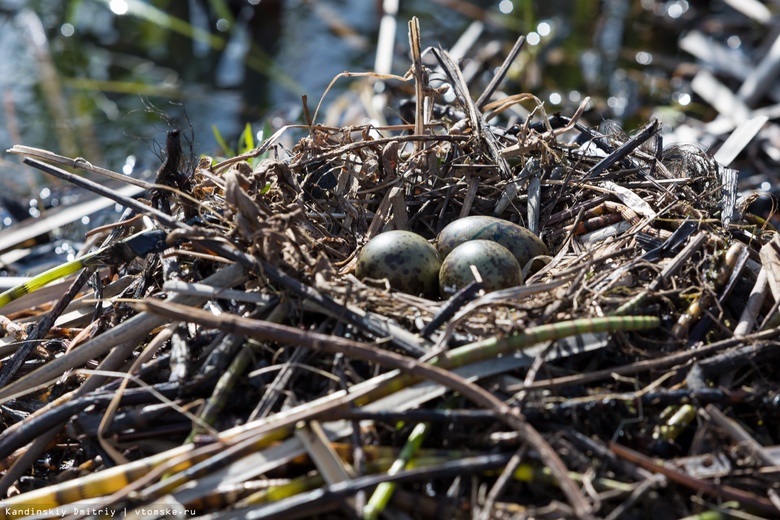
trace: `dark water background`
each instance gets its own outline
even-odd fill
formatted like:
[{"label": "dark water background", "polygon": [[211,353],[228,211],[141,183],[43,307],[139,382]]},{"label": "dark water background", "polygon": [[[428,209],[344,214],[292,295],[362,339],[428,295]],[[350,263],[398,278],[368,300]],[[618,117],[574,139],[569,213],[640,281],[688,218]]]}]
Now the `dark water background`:
[{"label": "dark water background", "polygon": [[[159,166],[160,144],[171,125],[192,128],[194,154],[220,155],[213,127],[233,146],[247,122],[255,132],[302,120],[301,95],[307,95],[312,108],[334,76],[343,71],[373,71],[382,2],[375,0],[69,0],[0,0],[0,150],[17,143],[42,148],[128,174],[142,176]],[[393,73],[403,74],[409,67],[406,21],[416,15],[421,21],[423,45],[449,48],[476,19],[485,24],[475,51],[491,43],[500,45],[504,56],[518,35],[525,34],[537,45],[526,45],[522,68],[509,74],[507,93],[532,92],[544,100],[549,111],[572,111],[585,95],[590,95],[605,118],[612,118],[629,128],[639,126],[661,105],[677,112],[706,109],[692,104],[686,82],[674,71],[687,57],[676,49],[676,39],[692,24],[702,24],[702,12],[721,25],[721,38],[728,38],[728,7],[707,5],[705,11],[684,1],[572,0],[516,1],[504,0],[400,0]],[[3,153],[0,165],[3,194],[36,218],[43,207],[59,204],[57,192],[68,189],[19,164],[19,158]],[[8,212],[0,213],[0,226],[12,225],[16,219]],[[350,80],[341,80],[330,97],[351,88]]]}]

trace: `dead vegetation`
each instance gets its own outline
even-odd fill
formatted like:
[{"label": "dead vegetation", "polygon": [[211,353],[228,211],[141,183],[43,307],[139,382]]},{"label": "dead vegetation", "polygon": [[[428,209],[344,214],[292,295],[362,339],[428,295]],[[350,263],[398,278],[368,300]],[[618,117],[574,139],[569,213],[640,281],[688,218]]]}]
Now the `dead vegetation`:
[{"label": "dead vegetation", "polygon": [[[446,104],[421,65],[419,43],[413,36],[416,120],[405,126],[306,127],[307,134],[288,152],[279,143],[287,127],[247,154],[215,164],[206,157],[187,176],[164,164],[145,204],[90,185],[146,219],[102,231],[108,246],[144,225],[166,231],[165,247],[124,240],[133,253],[147,253],[144,259],[111,256],[87,267],[55,305],[36,303],[34,291],[3,308],[9,341],[3,345],[0,450],[3,465],[1,518],[16,518],[58,505],[68,518],[144,509],[161,518],[174,509],[207,518],[377,517],[452,518],[663,518],[711,510],[776,517],[778,403],[776,367],[778,242],[771,224],[746,212],[747,201],[737,200],[736,173],[693,146],[664,148],[655,120],[630,137],[615,127],[591,128],[587,100],[572,115],[549,115],[533,95],[493,97],[502,75],[474,102],[457,64],[443,50],[431,50],[456,99]],[[357,253],[369,239],[387,229],[411,230],[431,240],[448,222],[469,215],[490,215],[521,223],[543,239],[553,254],[526,265],[525,285],[484,295],[478,285],[440,302],[396,292],[380,281],[359,281],[353,274]],[[74,176],[54,165],[86,166],[46,152],[17,147],[28,163],[74,182]],[[749,120],[731,135],[745,144],[757,129]],[[170,138],[168,156],[176,156],[177,139]],[[93,288],[73,300],[91,278]]]}]

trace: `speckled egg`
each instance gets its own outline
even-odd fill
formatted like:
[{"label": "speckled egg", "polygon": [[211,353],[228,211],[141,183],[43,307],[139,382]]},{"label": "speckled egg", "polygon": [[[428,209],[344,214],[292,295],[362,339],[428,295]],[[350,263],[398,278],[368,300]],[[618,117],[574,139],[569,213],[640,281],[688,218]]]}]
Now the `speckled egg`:
[{"label": "speckled egg", "polygon": [[445,227],[439,234],[435,243],[441,257],[446,258],[449,253],[459,245],[471,240],[487,240],[495,242],[507,248],[515,257],[522,268],[532,258],[541,255],[549,255],[549,251],[545,244],[536,236],[525,228],[519,225],[506,220],[487,216],[469,216],[454,221]]},{"label": "speckled egg", "polygon": [[458,290],[464,287],[475,279],[469,266],[474,265],[477,269],[484,282],[486,292],[517,286],[523,283],[522,270],[516,258],[508,249],[494,241],[482,240],[471,240],[455,247],[444,260],[439,273],[439,281],[440,291],[443,296]]},{"label": "speckled egg", "polygon": [[356,268],[356,276],[361,279],[387,279],[392,288],[409,294],[426,296],[433,299],[438,293],[438,278],[441,261],[439,254],[433,246],[421,236],[407,231],[392,230],[377,235],[365,245],[359,255]]}]

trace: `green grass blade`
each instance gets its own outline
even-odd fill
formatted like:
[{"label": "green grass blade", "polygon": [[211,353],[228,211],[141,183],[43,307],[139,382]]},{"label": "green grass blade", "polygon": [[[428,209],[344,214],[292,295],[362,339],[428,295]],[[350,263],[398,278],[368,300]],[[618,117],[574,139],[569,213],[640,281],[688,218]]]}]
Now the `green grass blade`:
[{"label": "green grass blade", "polygon": [[212,131],[215,139],[226,157],[233,157],[237,155],[227,144],[216,125],[212,125]]},{"label": "green grass blade", "polygon": [[247,122],[245,128],[243,132],[241,141],[239,144],[239,154],[243,154],[255,149],[254,138],[252,131],[251,124]]},{"label": "green grass blade", "polygon": [[[454,369],[532,347],[540,342],[558,340],[579,334],[656,329],[660,324],[659,318],[652,316],[623,316],[579,319],[565,322],[528,328],[523,332],[515,335],[499,338],[491,338],[471,343],[444,353],[430,360],[429,363],[441,368]],[[419,381],[409,374],[399,374],[355,401],[361,406],[401,390]]]},{"label": "green grass blade", "polygon": [[19,298],[40,288],[54,281],[65,277],[85,267],[85,262],[94,257],[96,253],[93,253],[66,263],[59,265],[36,276],[24,283],[16,286],[0,294],[0,307],[4,306]]},{"label": "green grass blade", "polygon": [[[415,426],[396,460],[392,465],[388,471],[388,475],[394,475],[404,469],[419,449],[429,429],[428,423],[420,423]],[[379,484],[366,505],[363,510],[363,518],[366,520],[375,520],[380,516],[389,502],[396,488],[395,482],[384,482]]]},{"label": "green grass blade", "polygon": [[527,348],[542,342],[559,340],[571,336],[588,333],[597,333],[653,329],[659,326],[660,322],[659,318],[652,316],[609,316],[611,317],[586,318],[552,324],[538,326],[529,328],[518,334],[500,338],[490,338],[472,343],[445,353],[431,360],[430,363],[445,368],[453,368],[462,366]]}]

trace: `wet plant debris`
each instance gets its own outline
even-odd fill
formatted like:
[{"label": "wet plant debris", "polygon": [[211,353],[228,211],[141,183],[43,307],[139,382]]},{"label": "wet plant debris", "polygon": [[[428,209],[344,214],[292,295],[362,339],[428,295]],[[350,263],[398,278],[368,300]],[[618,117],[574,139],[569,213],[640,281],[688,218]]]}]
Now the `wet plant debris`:
[{"label": "wet plant debris", "polygon": [[[220,161],[204,156],[189,170],[179,158],[179,134],[168,134],[166,159],[154,182],[135,181],[146,199],[137,199],[64,170],[95,166],[21,146],[10,151],[26,156],[26,164],[79,185],[126,208],[121,220],[91,233],[92,251],[0,295],[4,339],[0,347],[0,488],[0,519],[27,517],[51,509],[61,517],[109,516],[118,510],[135,517],[266,518],[410,517],[415,518],[670,518],[705,513],[776,517],[780,422],[777,366],[779,241],[770,221],[750,214],[728,163],[756,134],[750,120],[730,134],[731,151],[714,158],[695,145],[665,146],[655,119],[630,136],[614,125],[600,124],[587,99],[568,114],[548,114],[534,95],[501,92],[503,66],[483,92],[473,92],[456,60],[441,48],[422,51],[413,20],[409,29],[414,66],[406,77],[369,75],[355,81],[386,83],[385,95],[411,95],[413,118],[406,124],[332,127],[315,124],[285,127],[256,147]],[[427,268],[452,253],[436,248],[447,225],[477,215],[477,226],[447,240],[503,242],[506,233],[529,234],[511,286],[486,293],[478,262],[459,273],[465,283],[400,284],[388,273],[414,272],[421,253]],[[392,230],[413,233],[424,244],[401,259],[399,244],[377,247],[379,278],[357,273],[358,258],[371,241]],[[496,248],[515,265],[514,239]],[[38,289],[83,267],[78,276]]]}]

